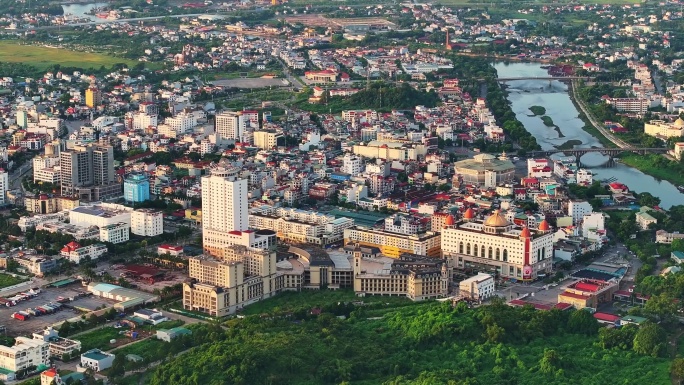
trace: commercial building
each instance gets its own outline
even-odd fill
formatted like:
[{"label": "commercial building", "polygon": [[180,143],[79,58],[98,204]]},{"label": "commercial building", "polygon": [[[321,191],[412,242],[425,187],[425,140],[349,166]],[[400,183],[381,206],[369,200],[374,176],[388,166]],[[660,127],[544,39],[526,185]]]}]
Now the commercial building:
[{"label": "commercial building", "polygon": [[127,177],[124,181],[124,199],[128,202],[143,202],[150,199],[150,185],[149,180],[146,175],[139,173],[137,174],[133,174]]},{"label": "commercial building", "polygon": [[467,298],[472,300],[481,301],[493,296],[495,292],[495,285],[493,276],[489,274],[479,273],[477,275],[464,280],[459,283],[459,293],[461,297]]},{"label": "commercial building", "polygon": [[359,226],[350,228],[344,230],[344,244],[358,244],[362,246],[367,246],[376,247],[380,249],[383,255],[394,258],[398,258],[401,254],[405,253],[435,257],[441,256],[441,238],[439,233],[427,232],[423,234],[409,235],[381,230],[364,228]]},{"label": "commercial building", "polygon": [[548,224],[545,220],[540,223],[539,229],[532,232],[527,226],[521,229],[510,223],[502,213],[496,211],[484,221],[475,221],[468,219],[458,222],[454,226],[443,229],[441,235],[441,249],[444,256],[452,260],[454,267],[461,269],[470,269],[482,272],[490,272],[507,279],[529,281],[543,277],[551,271],[553,256],[553,238]]},{"label": "commercial building", "polygon": [[354,224],[354,219],[341,218],[312,211],[308,211],[291,208],[275,208],[271,206],[263,206],[249,210],[249,227],[255,229],[265,229],[274,231],[279,239],[290,242],[326,245],[343,240],[344,229],[351,228]]},{"label": "commercial building", "polygon": [[161,311],[154,309],[140,309],[135,311],[133,315],[143,320],[147,323],[154,325],[164,322],[169,320],[169,318],[163,315]]},{"label": "commercial building", "polygon": [[16,338],[14,346],[4,346],[0,345],[0,368],[13,372],[16,372],[20,370],[43,365],[50,365],[50,360],[49,345],[47,342],[20,336]]},{"label": "commercial building", "polygon": [[217,138],[216,140],[217,144],[232,143],[242,141],[245,132],[247,120],[245,115],[241,112],[225,111],[216,115],[215,122],[215,130]]},{"label": "commercial building", "polygon": [[159,297],[153,294],[132,289],[125,288],[111,284],[96,282],[92,282],[87,286],[88,291],[99,297],[120,301],[113,306],[116,310],[123,311],[142,305],[149,304],[158,301]]},{"label": "commercial building", "polygon": [[163,221],[163,212],[150,209],[136,209],[131,214],[131,232],[136,235],[152,237],[153,236],[160,235],[164,232]]},{"label": "commercial building", "polygon": [[80,366],[83,368],[92,369],[95,373],[110,368],[113,364],[115,356],[114,354],[104,352],[98,349],[92,349],[82,354],[81,355],[81,359]]},{"label": "commercial building", "polygon": [[564,287],[564,291],[558,294],[558,302],[571,304],[577,309],[582,309],[588,307],[595,309],[599,304],[603,303],[612,302],[613,298],[613,294],[617,291],[618,287],[617,282],[613,280],[606,281],[591,279],[585,279],[576,281]]},{"label": "commercial building", "polygon": [[131,213],[133,209],[122,205],[106,203],[89,206],[80,206],[75,208],[69,212],[69,220],[70,224],[85,226],[96,226],[101,228],[105,226],[123,222],[130,225],[131,221]]},{"label": "commercial building", "polygon": [[0,206],[4,206],[4,205],[8,204],[7,197],[7,192],[9,189],[9,175],[7,171],[3,169],[0,169]]},{"label": "commercial building", "polygon": [[455,172],[461,179],[462,183],[482,186],[486,188],[493,188],[501,184],[511,183],[514,179],[515,167],[511,161],[498,159],[492,155],[486,154],[478,154],[473,158],[455,162],[454,166]]},{"label": "commercial building", "polygon": [[62,151],[60,155],[60,182],[63,196],[77,197],[81,199],[94,201],[121,195],[121,184],[116,181],[116,176],[114,172],[114,162],[113,147],[90,144],[75,146],[72,150]]},{"label": "commercial building", "polygon": [[224,248],[236,243],[235,236],[242,236],[242,232],[248,230],[249,225],[248,214],[248,181],[244,179],[239,179],[237,175],[238,169],[217,167],[211,170],[211,174],[201,178],[202,184],[203,247],[207,253],[220,256]]},{"label": "commercial building", "polygon": [[644,124],[644,130],[645,134],[663,139],[667,139],[673,137],[679,137],[684,136],[684,119],[679,118],[673,123],[668,123],[664,121],[660,120],[653,120],[648,123]]},{"label": "commercial building", "polygon": [[366,260],[366,263],[373,265],[364,267],[360,246],[356,245],[353,255],[354,287],[355,293],[360,296],[375,295],[405,296],[414,301],[418,301],[448,296],[449,289],[450,270],[447,265],[447,261],[437,258],[429,258],[424,256],[406,253],[391,261],[387,264]]},{"label": "commercial building", "polygon": [[86,90],[85,95],[85,105],[91,108],[94,108],[98,106],[102,103],[102,91],[95,87],[91,87]]},{"label": "commercial building", "polygon": [[256,131],[253,133],[254,137],[254,144],[257,148],[268,150],[272,149],[276,147],[280,144],[284,144],[284,136],[282,132],[278,132],[274,130],[268,130],[270,131],[263,130],[265,131]]},{"label": "commercial building", "polygon": [[225,316],[234,313],[245,306],[271,296],[275,294],[280,288],[277,283],[276,260],[275,252],[237,246],[227,247],[226,259],[222,260],[207,256],[194,257],[189,259],[189,279],[183,285],[183,307],[188,310],[204,312],[212,316]]},{"label": "commercial building", "polygon": [[39,277],[43,277],[45,273],[55,269],[57,266],[57,261],[50,257],[42,255],[41,256],[35,255],[24,255],[15,257],[14,260],[23,268],[30,273],[34,275]]},{"label": "commercial building", "polygon": [[80,205],[80,201],[76,198],[55,196],[50,196],[46,194],[41,194],[36,196],[26,196],[24,199],[24,204],[28,212],[39,214],[50,214],[65,210],[71,210]]},{"label": "commercial building", "polygon": [[418,160],[418,156],[425,156],[427,153],[428,147],[422,144],[393,142],[372,141],[365,145],[353,145],[353,154],[369,158],[374,158],[388,160]]}]

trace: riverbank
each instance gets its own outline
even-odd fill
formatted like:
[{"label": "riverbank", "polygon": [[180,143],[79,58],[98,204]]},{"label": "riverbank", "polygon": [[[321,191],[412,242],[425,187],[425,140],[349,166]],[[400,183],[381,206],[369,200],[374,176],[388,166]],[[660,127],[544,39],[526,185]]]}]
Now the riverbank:
[{"label": "riverbank", "polygon": [[605,136],[597,129],[593,125],[588,117],[584,114],[582,109],[575,97],[576,93],[575,86],[574,82],[568,82],[568,96],[578,112],[578,116],[584,123],[582,130],[590,134],[596,138],[604,147],[609,148],[616,148],[617,146],[609,139]]},{"label": "riverbank", "polygon": [[664,180],[672,183],[677,186],[684,186],[684,167],[681,163],[669,160],[663,156],[658,154],[650,154],[642,155],[631,153],[623,153],[619,158],[621,163],[637,169],[657,179]]}]

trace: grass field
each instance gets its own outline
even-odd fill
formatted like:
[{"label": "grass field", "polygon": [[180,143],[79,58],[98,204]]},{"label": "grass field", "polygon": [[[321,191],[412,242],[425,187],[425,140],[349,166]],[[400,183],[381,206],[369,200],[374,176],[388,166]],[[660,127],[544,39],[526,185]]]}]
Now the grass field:
[{"label": "grass field", "polygon": [[3,288],[11,286],[24,282],[24,279],[19,278],[11,276],[12,275],[0,273],[0,288]]},{"label": "grass field", "polygon": [[0,41],[0,62],[24,63],[42,69],[46,68],[55,64],[59,64],[66,67],[74,67],[86,69],[91,68],[98,68],[103,65],[108,68],[117,63],[124,63],[129,66],[133,66],[139,62],[135,61],[116,57],[104,54],[81,52],[58,48],[52,48],[21,45],[14,41]]}]

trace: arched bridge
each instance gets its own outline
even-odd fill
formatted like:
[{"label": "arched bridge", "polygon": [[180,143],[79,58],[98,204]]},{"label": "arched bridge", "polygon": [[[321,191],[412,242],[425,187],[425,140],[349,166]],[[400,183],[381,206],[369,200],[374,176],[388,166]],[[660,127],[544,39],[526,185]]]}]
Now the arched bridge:
[{"label": "arched bridge", "polygon": [[583,148],[560,150],[531,151],[527,153],[527,157],[547,157],[553,154],[562,153],[568,155],[572,155],[578,158],[588,153],[599,153],[613,157],[618,155],[623,152],[634,152],[642,155],[648,153],[665,153],[669,150],[666,148],[654,148],[632,147],[628,147],[626,148]]},{"label": "arched bridge", "polygon": [[583,76],[560,76],[552,77],[554,76],[548,77],[535,77],[529,76],[531,77],[500,77],[495,80],[502,82],[522,80],[549,80],[547,81],[556,80],[590,80],[594,78]]}]

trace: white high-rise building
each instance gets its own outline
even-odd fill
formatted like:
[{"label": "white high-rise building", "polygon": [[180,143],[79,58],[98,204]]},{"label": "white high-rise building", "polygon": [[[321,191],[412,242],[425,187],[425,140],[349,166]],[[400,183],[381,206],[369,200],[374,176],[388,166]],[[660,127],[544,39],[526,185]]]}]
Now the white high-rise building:
[{"label": "white high-rise building", "polygon": [[220,144],[228,143],[242,140],[246,127],[246,119],[242,112],[227,111],[217,114],[215,119],[216,129],[217,143]]},{"label": "white high-rise building", "polygon": [[142,236],[155,236],[163,233],[163,216],[162,212],[150,209],[140,209],[132,211],[131,215],[131,233]]},{"label": "white high-rise building", "polygon": [[0,205],[3,205],[7,203],[6,194],[9,188],[9,174],[6,170],[2,169],[0,169]]},{"label": "white high-rise building", "polygon": [[242,232],[248,230],[249,223],[248,214],[248,181],[237,177],[237,169],[219,167],[212,170],[210,175],[202,177],[202,204],[203,242],[205,250],[214,254],[221,254],[223,249],[232,243],[230,239],[230,232]]},{"label": "white high-rise building", "polygon": [[361,157],[349,153],[344,155],[343,161],[343,165],[341,171],[352,175],[353,176],[357,176],[364,171],[363,162]]}]

